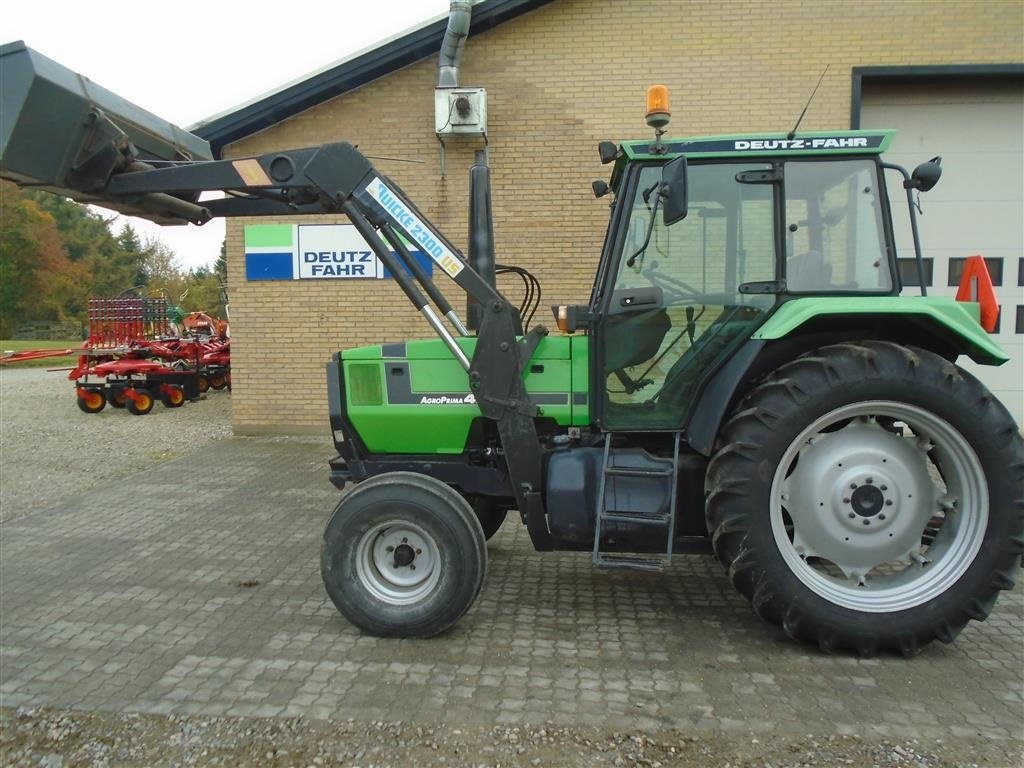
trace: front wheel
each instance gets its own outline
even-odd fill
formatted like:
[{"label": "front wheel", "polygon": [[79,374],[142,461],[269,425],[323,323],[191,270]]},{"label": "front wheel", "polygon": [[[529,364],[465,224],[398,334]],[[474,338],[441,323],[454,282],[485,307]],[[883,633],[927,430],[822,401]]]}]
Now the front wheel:
[{"label": "front wheel", "polygon": [[469,504],[454,490],[432,477],[408,472],[392,472],[364,481],[342,498],[325,530],[321,556],[321,571],[326,590],[339,611],[358,628],[376,636],[429,637],[449,629],[471,607],[482,585],[486,568],[486,547],[482,529]]},{"label": "front wheel", "polygon": [[1012,587],[1024,542],[1024,447],[1017,427],[1004,407],[972,376],[930,352],[879,342],[827,346],[780,368],[746,398],[723,431],[722,446],[709,466],[707,512],[716,552],[729,569],[731,579],[764,619],[780,624],[791,637],[816,643],[826,650],[845,648],[867,655],[888,648],[910,655],[935,638],[949,643],[970,619],[985,620],[1000,590]]},{"label": "front wheel", "polygon": [[176,408],[181,407],[184,403],[186,398],[182,387],[177,385],[169,385],[166,389],[162,389],[160,395],[161,400],[164,406],[168,408]]},{"label": "front wheel", "polygon": [[84,412],[90,414],[98,413],[103,410],[107,402],[107,398],[102,390],[97,388],[85,388],[80,390],[77,399],[77,406]]},{"label": "front wheel", "polygon": [[129,396],[126,406],[128,411],[134,415],[146,415],[152,411],[154,404],[154,395],[149,389],[136,389],[134,398]]}]

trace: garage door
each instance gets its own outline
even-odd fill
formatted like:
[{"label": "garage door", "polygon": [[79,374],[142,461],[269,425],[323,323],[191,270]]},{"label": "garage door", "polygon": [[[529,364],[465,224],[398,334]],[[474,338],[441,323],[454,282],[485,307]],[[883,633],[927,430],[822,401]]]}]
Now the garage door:
[{"label": "garage door", "polygon": [[[979,253],[987,259],[1001,307],[1000,324],[993,337],[1012,359],[999,369],[960,362],[983,381],[1008,407],[1019,424],[1024,424],[1024,204],[1024,81],[970,81],[864,84],[860,125],[865,128],[895,128],[899,132],[886,159],[910,169],[935,155],[942,156],[943,175],[937,187],[921,196],[922,213],[919,220],[929,295],[954,295],[965,257]],[[895,173],[888,176],[898,249],[905,286],[917,281],[905,194]],[[918,293],[917,287],[904,287],[904,294]]]}]

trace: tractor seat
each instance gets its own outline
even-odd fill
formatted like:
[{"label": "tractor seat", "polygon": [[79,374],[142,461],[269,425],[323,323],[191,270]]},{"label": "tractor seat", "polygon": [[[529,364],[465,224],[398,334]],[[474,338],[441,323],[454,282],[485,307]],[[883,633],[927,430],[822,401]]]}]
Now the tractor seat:
[{"label": "tractor seat", "polygon": [[804,291],[827,290],[831,287],[832,265],[824,260],[823,255],[818,251],[813,250],[787,259],[787,268],[786,285],[788,290]]},{"label": "tractor seat", "polygon": [[606,320],[605,369],[608,373],[637,365],[654,358],[671,326],[670,318],[663,308],[610,316]]}]

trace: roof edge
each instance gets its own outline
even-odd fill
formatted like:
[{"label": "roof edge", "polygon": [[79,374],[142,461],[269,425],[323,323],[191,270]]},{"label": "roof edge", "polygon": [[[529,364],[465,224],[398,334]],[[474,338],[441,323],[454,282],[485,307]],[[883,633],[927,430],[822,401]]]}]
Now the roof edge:
[{"label": "roof edge", "polygon": [[[209,142],[215,157],[220,157],[223,146],[256,133],[325,101],[364,85],[406,66],[438,53],[447,25],[448,14],[429,20],[406,32],[394,36],[292,82],[288,83],[266,95],[199,122],[189,128],[192,132]],[[485,0],[473,6],[470,37],[552,2],[552,0]]]},{"label": "roof edge", "polygon": [[784,132],[752,132],[721,135],[662,139],[662,150],[654,153],[651,141],[637,140],[621,142],[621,159],[638,160],[658,159],[663,160],[685,154],[689,158],[796,156],[834,154],[851,154],[878,155],[887,151],[895,134],[893,129],[848,130],[843,129],[832,131],[802,131],[792,134]]}]

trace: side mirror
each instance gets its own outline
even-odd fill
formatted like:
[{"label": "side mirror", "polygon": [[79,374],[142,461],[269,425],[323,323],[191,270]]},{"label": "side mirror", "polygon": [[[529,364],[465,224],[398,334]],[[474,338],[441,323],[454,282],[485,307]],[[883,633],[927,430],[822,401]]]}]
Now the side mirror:
[{"label": "side mirror", "polygon": [[607,194],[610,190],[609,184],[603,180],[596,180],[591,183],[595,198],[600,198]]},{"label": "side mirror", "polygon": [[669,226],[685,218],[688,212],[687,169],[686,156],[681,156],[664,165],[662,175],[662,187],[660,193],[663,197],[662,201],[664,224]]},{"label": "side mirror", "polygon": [[616,160],[618,155],[618,147],[614,142],[608,141],[601,141],[598,146],[600,160],[602,164],[607,164]]},{"label": "side mirror", "polygon": [[941,175],[941,157],[937,156],[928,161],[917,166],[912,173],[911,180],[905,183],[906,188],[916,189],[922,192],[926,192],[932,189],[938,181]]}]

